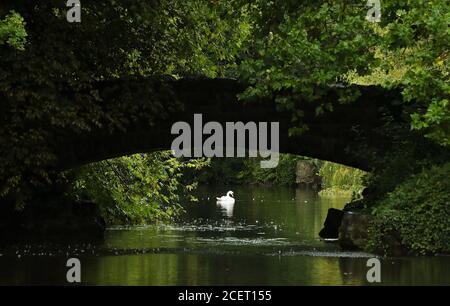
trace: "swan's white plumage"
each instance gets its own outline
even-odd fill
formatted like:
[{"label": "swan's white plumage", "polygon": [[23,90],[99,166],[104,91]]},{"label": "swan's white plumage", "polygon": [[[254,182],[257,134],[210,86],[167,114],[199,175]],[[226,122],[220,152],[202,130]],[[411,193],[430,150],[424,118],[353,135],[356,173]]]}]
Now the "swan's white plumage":
[{"label": "swan's white plumage", "polygon": [[234,195],[233,191],[228,191],[226,195],[227,196],[218,197],[216,198],[218,203],[230,203],[230,204],[235,202]]},{"label": "swan's white plumage", "polygon": [[227,196],[217,197],[216,196],[217,201],[217,205],[220,206],[225,213],[228,217],[232,217],[233,213],[234,205],[235,203],[234,194],[232,191],[228,191],[226,195]]}]

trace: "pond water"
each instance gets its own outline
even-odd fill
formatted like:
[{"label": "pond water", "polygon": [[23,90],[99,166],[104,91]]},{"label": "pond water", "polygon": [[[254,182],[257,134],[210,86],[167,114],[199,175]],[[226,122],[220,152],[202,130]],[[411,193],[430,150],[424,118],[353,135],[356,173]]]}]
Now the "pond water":
[{"label": "pond water", "polygon": [[[79,257],[82,267],[82,283],[90,285],[366,285],[367,259],[375,256],[362,252],[350,252],[341,250],[337,244],[322,242],[318,236],[329,208],[342,208],[347,200],[343,198],[320,198],[314,192],[297,189],[253,187],[233,188],[237,201],[233,207],[220,207],[215,204],[215,196],[225,194],[229,188],[211,188],[199,190],[199,202],[185,205],[186,214],[175,224],[132,227],[117,227],[108,229],[104,240],[98,243],[69,243],[65,244],[26,242],[0,249],[0,285],[13,284],[66,284],[66,262],[69,257]],[[381,285],[450,285],[450,257],[381,258]]]}]

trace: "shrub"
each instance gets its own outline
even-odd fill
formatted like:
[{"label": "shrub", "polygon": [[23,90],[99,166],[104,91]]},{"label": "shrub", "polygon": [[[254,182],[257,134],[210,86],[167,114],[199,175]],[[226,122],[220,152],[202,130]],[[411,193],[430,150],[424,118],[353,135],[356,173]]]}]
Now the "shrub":
[{"label": "shrub", "polygon": [[278,166],[274,168],[262,169],[260,163],[262,158],[212,158],[210,167],[203,171],[198,176],[198,180],[200,184],[233,184],[237,185],[248,184],[257,184],[268,185],[287,186],[294,185],[296,177],[296,165],[298,160],[306,158],[289,154],[280,154]]},{"label": "shrub", "polygon": [[366,172],[358,169],[349,167],[335,163],[325,161],[322,165],[319,171],[319,175],[320,175],[322,179],[323,189],[320,193],[320,195],[325,196],[334,194],[337,195],[341,194],[344,195],[355,195],[360,194],[363,188],[364,188],[363,184],[362,179]]},{"label": "shrub", "polygon": [[190,193],[196,187],[196,183],[192,181],[186,182],[183,177],[185,169],[202,169],[206,164],[204,159],[185,160],[174,158],[169,150],[147,154],[139,154],[107,160],[84,166],[78,170],[77,177],[71,189],[71,196],[82,201],[86,200],[93,201],[98,204],[102,215],[109,224],[140,224],[158,221],[167,221],[176,216],[181,210],[181,197],[187,197],[191,200],[195,200]]},{"label": "shrub", "polygon": [[401,184],[376,205],[372,209],[374,220],[369,231],[369,239],[367,247],[369,251],[381,251],[388,252],[389,248],[387,236],[394,237],[404,249],[416,254],[427,254],[446,253],[450,252],[450,162],[440,166],[434,166],[412,176]]}]

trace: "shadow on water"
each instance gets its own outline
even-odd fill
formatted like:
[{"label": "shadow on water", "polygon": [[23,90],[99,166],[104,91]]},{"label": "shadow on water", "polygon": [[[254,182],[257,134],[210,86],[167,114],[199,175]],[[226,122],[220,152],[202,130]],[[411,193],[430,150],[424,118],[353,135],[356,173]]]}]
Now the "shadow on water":
[{"label": "shadow on water", "polygon": [[[236,204],[232,207],[222,207],[216,204],[215,197],[226,193],[230,188],[220,187],[199,188],[198,194],[199,202],[185,204],[186,214],[173,224],[132,227],[115,227],[107,230],[104,241],[97,243],[76,242],[68,244],[28,242],[0,250],[0,284],[66,284],[66,260],[70,257],[79,257],[82,264],[82,280],[84,284],[169,285],[366,285],[367,258],[374,255],[361,252],[343,252],[337,245],[322,242],[317,235],[322,226],[329,208],[342,208],[347,200],[342,198],[328,199],[320,198],[314,192],[285,188],[243,187],[235,188]],[[382,260],[382,284],[450,284],[450,257],[420,258],[395,258]]]}]

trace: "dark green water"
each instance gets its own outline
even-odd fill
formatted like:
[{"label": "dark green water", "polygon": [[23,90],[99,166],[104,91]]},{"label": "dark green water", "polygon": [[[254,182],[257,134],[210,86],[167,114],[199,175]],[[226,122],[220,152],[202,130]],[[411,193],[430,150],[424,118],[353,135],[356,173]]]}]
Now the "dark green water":
[{"label": "dark green water", "polygon": [[[367,259],[374,255],[358,252],[344,252],[336,245],[320,241],[317,234],[322,227],[328,208],[342,208],[346,199],[321,199],[312,192],[282,188],[241,188],[234,189],[237,200],[234,207],[222,208],[215,204],[215,196],[225,194],[228,188],[200,190],[200,201],[186,206],[187,213],[178,224],[127,228],[119,227],[108,230],[104,241],[97,244],[80,243],[76,244],[56,244],[28,242],[0,250],[0,284],[66,284],[66,260],[70,257],[77,257],[81,260],[82,283],[92,285],[366,285]],[[420,258],[393,258],[381,259],[381,285],[413,285],[450,284],[450,257],[424,257]]]}]

